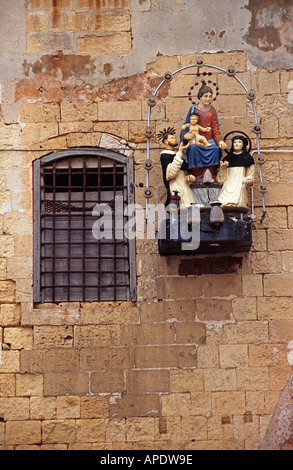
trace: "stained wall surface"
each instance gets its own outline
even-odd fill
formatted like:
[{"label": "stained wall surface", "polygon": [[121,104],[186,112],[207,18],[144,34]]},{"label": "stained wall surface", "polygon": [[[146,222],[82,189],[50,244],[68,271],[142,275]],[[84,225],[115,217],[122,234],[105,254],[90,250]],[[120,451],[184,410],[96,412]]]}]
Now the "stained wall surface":
[{"label": "stained wall surface", "polygon": [[[292,119],[293,103],[292,22],[293,8],[290,1],[224,0],[220,2],[189,0],[1,0],[0,31],[0,273],[0,449],[135,449],[220,450],[292,449],[292,369],[293,311],[292,306],[293,268],[293,194],[292,190],[293,156]],[[111,147],[129,148],[134,164],[135,202],[146,207],[144,192],[147,186],[153,190],[152,204],[163,203],[165,192],[159,160],[161,150],[155,138],[151,138],[150,158],[154,164],[148,179],[144,165],[147,155],[146,127],[148,123],[147,99],[161,83],[165,73],[184,69],[159,89],[157,105],[152,109],[150,124],[155,134],[170,125],[177,129],[177,138],[190,105],[189,97],[200,80],[208,78],[219,93],[215,102],[223,135],[237,128],[251,136],[254,150],[258,144],[252,129],[256,117],[240,83],[223,72],[232,64],[236,69],[236,76],[247,88],[256,90],[255,109],[262,128],[259,143],[266,160],[261,170],[269,191],[265,193],[265,218],[262,195],[259,191],[260,175],[257,165],[254,189],[255,218],[252,249],[247,253],[187,256],[159,256],[156,239],[137,239],[136,244],[136,301],[46,304],[33,304],[33,161],[58,149]],[[213,68],[203,67],[199,79],[196,67],[191,67],[199,56]]]}]

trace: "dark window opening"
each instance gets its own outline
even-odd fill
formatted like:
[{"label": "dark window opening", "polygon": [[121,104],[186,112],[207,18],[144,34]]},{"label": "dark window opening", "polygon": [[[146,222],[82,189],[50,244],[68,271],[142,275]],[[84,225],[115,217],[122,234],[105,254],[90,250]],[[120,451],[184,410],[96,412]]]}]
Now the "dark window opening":
[{"label": "dark window opening", "polygon": [[[54,187],[56,192],[62,192],[62,191],[70,188],[72,193],[83,189],[83,169],[77,169],[71,170],[70,176],[68,169],[56,169],[55,175],[53,169],[48,169],[44,168],[44,184],[47,193],[53,192]],[[110,190],[114,187],[117,189],[123,189],[124,187],[123,182],[125,173],[124,172],[124,168],[117,166],[114,173],[112,168],[100,168],[100,172],[91,168],[87,168],[85,174],[86,181],[85,182],[86,191],[94,190],[100,187],[104,190]],[[55,185],[53,182],[55,177]]]}]

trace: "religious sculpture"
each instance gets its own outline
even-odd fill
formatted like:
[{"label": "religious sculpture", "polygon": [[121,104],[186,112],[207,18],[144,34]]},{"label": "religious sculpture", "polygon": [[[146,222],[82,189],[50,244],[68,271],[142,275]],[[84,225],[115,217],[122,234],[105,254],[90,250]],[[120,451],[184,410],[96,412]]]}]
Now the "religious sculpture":
[{"label": "religious sculpture", "polygon": [[222,207],[230,207],[247,208],[248,200],[247,187],[252,186],[254,181],[254,160],[247,150],[248,143],[248,139],[241,135],[237,135],[232,138],[232,146],[227,156],[220,162],[220,166],[218,174],[218,181],[223,184],[218,200],[222,203]]},{"label": "religious sculpture", "polygon": [[[231,131],[223,138],[220,132],[216,109],[212,106],[213,96],[213,89],[203,80],[197,94],[198,102],[193,104],[190,108],[180,132],[180,144],[179,149],[176,153],[177,142],[175,135],[176,131],[172,128],[165,129],[156,136],[164,145],[165,149],[161,153],[160,159],[164,183],[167,190],[166,208],[169,213],[166,217],[166,234],[159,238],[159,254],[196,253],[214,253],[227,251],[247,251],[251,248],[252,242],[251,219],[242,215],[248,211],[248,187],[253,185],[254,177],[254,158],[250,155],[251,143],[249,137],[241,131]],[[183,222],[186,213],[189,236],[189,228],[196,229],[192,235],[192,241],[197,242],[196,246],[188,239],[184,241],[184,249],[181,245],[183,239],[172,232],[173,228],[181,228],[181,219]],[[226,140],[228,135],[238,133],[232,140],[232,144],[229,152]],[[223,158],[221,151],[225,151],[227,155]],[[183,206],[187,206],[187,212]]]},{"label": "religious sculpture", "polygon": [[[217,181],[217,175],[221,154],[221,150],[228,148],[220,133],[218,120],[216,110],[211,105],[213,94],[212,88],[206,85],[202,85],[199,90],[197,95],[199,103],[194,105],[190,108],[185,121],[185,126],[191,122],[191,117],[194,113],[198,115],[198,125],[206,128],[204,135],[210,145],[208,146],[201,146],[194,144],[190,144],[186,152],[188,160],[188,166],[191,172],[196,178],[196,182],[210,181],[208,182]],[[186,126],[181,132],[180,137],[182,142],[186,142],[189,130]],[[205,177],[206,170],[209,170],[209,178]]]},{"label": "religious sculpture", "polygon": [[182,130],[188,129],[188,132],[184,134],[184,140],[188,140],[190,144],[207,146],[211,146],[211,145],[204,136],[200,135],[199,132],[207,132],[211,131],[211,130],[210,126],[205,128],[199,125],[198,124],[199,115],[195,113],[190,116],[190,123],[185,124],[182,126]]},{"label": "religious sculpture", "polygon": [[189,144],[184,144],[181,142],[177,153],[175,150],[178,145],[175,135],[176,129],[168,127],[170,128],[165,129],[157,134],[157,139],[163,143],[166,149],[161,154],[160,158],[164,184],[167,190],[167,196],[165,206],[170,205],[170,197],[175,192],[179,193],[181,204],[188,206],[195,201],[193,192],[189,185],[195,181],[195,176],[187,174],[188,166],[186,160],[185,162],[183,152],[188,148]]},{"label": "religious sculpture", "polygon": [[178,144],[175,136],[176,130],[170,127],[160,132],[156,137],[166,146],[160,158],[162,168],[164,184],[167,190],[166,206],[170,205],[170,197],[175,193],[180,196],[181,204],[188,206],[192,204],[197,204],[202,208],[210,208],[213,203],[217,203],[222,207],[228,207],[247,208],[248,200],[247,187],[252,185],[254,180],[254,160],[247,149],[249,139],[240,134],[233,138],[231,148],[227,156],[222,160],[222,150],[227,150],[227,145],[220,132],[216,110],[211,105],[213,94],[211,87],[205,84],[200,87],[197,95],[199,102],[190,108],[184,124],[181,129],[179,151],[174,151]]}]

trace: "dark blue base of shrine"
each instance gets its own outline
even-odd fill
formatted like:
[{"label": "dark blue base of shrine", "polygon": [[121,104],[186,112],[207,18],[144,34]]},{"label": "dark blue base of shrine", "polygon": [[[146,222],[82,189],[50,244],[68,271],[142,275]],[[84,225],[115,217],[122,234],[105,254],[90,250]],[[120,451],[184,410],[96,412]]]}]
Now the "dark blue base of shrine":
[{"label": "dark blue base of shrine", "polygon": [[[201,213],[200,228],[200,239],[199,246],[194,249],[194,245],[191,238],[183,238],[180,234],[180,226],[177,237],[172,236],[173,232],[170,228],[170,217],[166,214],[166,225],[165,232],[159,232],[158,245],[160,255],[190,255],[214,253],[227,253],[246,252],[250,250],[252,245],[252,218],[237,214],[231,215],[225,214],[224,221],[221,225],[216,226],[210,222],[210,215],[208,211],[207,213]],[[160,233],[164,233],[166,236],[162,238]],[[188,249],[188,243],[190,243],[190,249]]]}]

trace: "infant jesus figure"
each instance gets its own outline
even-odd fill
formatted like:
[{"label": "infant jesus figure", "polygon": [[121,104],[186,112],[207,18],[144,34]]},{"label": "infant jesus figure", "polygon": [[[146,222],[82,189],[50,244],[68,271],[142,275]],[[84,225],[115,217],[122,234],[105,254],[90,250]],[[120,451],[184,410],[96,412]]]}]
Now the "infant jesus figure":
[{"label": "infant jesus figure", "polygon": [[199,116],[195,113],[190,116],[190,123],[188,123],[182,126],[182,131],[189,127],[189,131],[184,135],[184,140],[188,140],[190,144],[194,144],[203,146],[207,147],[211,145],[204,136],[200,135],[199,131],[203,132],[207,132],[211,130],[211,128],[209,127],[203,127],[197,124],[198,122]]}]

